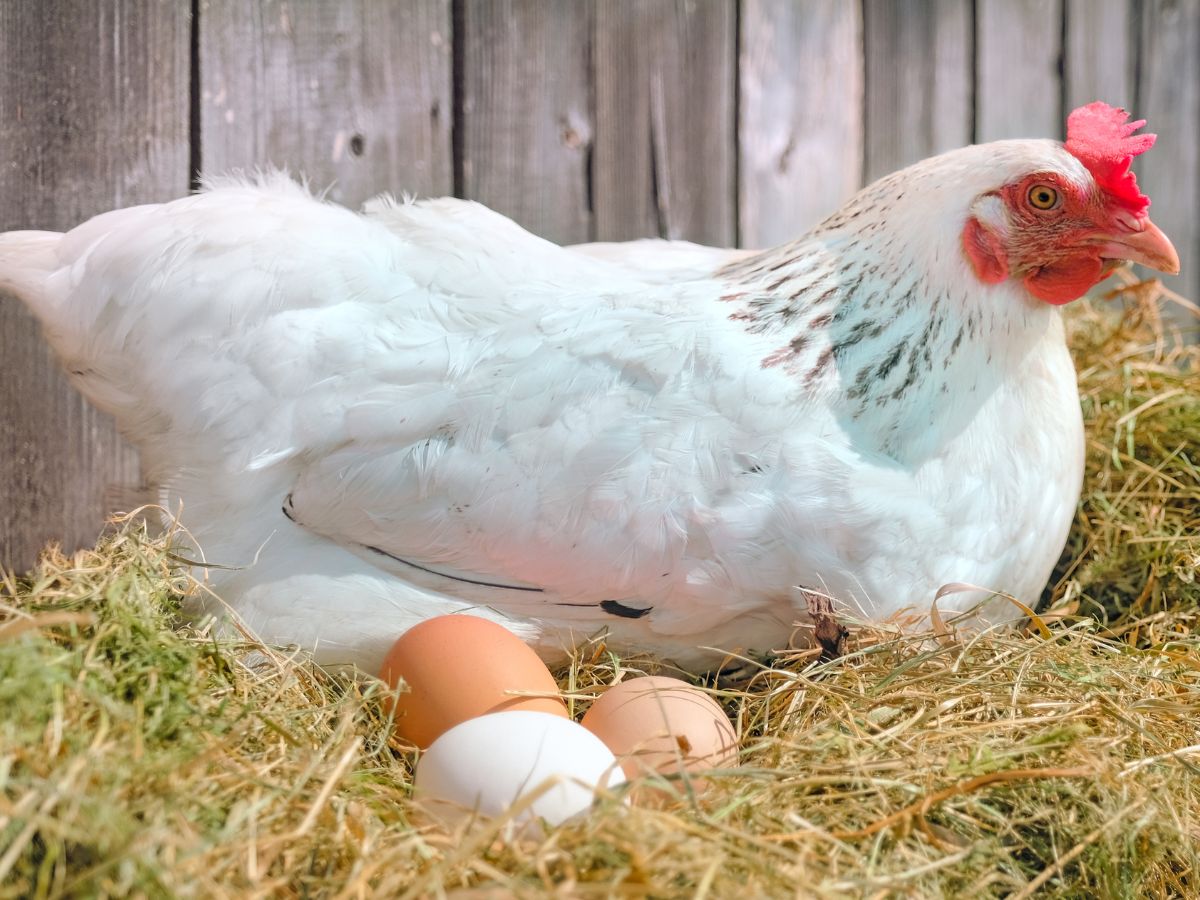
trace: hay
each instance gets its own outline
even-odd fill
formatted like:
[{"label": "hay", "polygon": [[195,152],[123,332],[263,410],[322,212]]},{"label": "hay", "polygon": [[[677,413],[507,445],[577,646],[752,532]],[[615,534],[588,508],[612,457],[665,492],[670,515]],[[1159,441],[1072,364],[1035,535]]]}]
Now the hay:
[{"label": "hay", "polygon": [[[499,826],[448,836],[424,824],[408,799],[411,759],[390,740],[373,683],[358,683],[264,648],[220,642],[178,620],[179,597],[190,588],[165,544],[131,523],[73,559],[51,551],[26,581],[7,580],[0,617],[0,897],[257,896],[891,896],[1195,896],[1200,839],[1200,643],[1196,639],[1199,555],[1195,446],[1200,445],[1199,356],[1165,331],[1145,287],[1130,287],[1133,299],[1121,320],[1087,305],[1072,318],[1090,439],[1086,496],[1050,598],[1049,639],[1038,630],[904,640],[882,628],[856,630],[845,658],[821,663],[809,652],[778,660],[741,690],[718,692],[742,734],[743,767],[714,775],[707,793],[695,797],[686,783],[666,785],[673,799],[654,809],[605,800],[585,821],[548,832],[543,840],[508,846],[494,839]],[[600,653],[561,674],[582,713],[591,687],[614,679],[624,664]]]},{"label": "hay", "polygon": [[1158,613],[1200,603],[1200,463],[1200,347],[1193,318],[1190,335],[1168,326],[1160,314],[1159,300],[1175,301],[1191,314],[1200,312],[1194,305],[1162,289],[1160,282],[1136,282],[1127,276],[1125,286],[1109,297],[1124,295],[1128,300],[1122,317],[1113,317],[1110,303],[1097,306],[1085,300],[1068,320],[1078,367],[1083,410],[1088,429],[1088,456],[1083,499],[1051,597],[1052,603],[1116,622],[1125,630],[1154,629]]}]

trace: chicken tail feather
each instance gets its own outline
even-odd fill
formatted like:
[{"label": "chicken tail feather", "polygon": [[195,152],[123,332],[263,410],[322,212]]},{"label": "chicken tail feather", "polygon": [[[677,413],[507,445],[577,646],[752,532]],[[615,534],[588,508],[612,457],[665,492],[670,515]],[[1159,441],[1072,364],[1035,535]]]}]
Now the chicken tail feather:
[{"label": "chicken tail feather", "polygon": [[58,249],[63,237],[61,233],[44,231],[15,231],[0,234],[0,292],[15,294],[20,299],[37,315],[41,316],[46,304],[47,278],[62,265],[58,255]]}]

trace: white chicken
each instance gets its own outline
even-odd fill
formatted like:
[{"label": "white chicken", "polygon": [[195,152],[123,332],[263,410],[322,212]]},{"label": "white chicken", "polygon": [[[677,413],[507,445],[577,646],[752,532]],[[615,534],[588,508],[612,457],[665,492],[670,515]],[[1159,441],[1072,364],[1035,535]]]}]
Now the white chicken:
[{"label": "white chicken", "polygon": [[[198,196],[103,214],[67,233],[15,232],[0,236],[0,283],[31,308],[75,385],[141,449],[146,474],[193,535],[212,587],[265,642],[299,644],[323,663],[352,663],[372,672],[400,632],[433,615],[464,609],[502,622],[548,657],[599,631],[618,649],[651,650],[692,669],[720,660],[722,650],[761,653],[786,645],[814,594],[833,598],[859,615],[884,618],[906,607],[926,608],[941,584],[966,581],[1035,602],[1061,550],[1079,495],[1084,441],[1074,376],[1057,305],[1078,298],[1122,259],[1177,272],[1176,251],[1149,219],[1128,164],[1154,141],[1121,111],[1096,103],[1071,114],[1067,142],[1022,140],[967,147],[917,164],[869,186],[800,240],[760,253],[645,244],[561,249],[470,201],[370,202],[362,215],[322,202],[283,176],[215,180]],[[995,599],[980,615],[1010,615]],[[977,602],[967,593],[943,606]]]}]

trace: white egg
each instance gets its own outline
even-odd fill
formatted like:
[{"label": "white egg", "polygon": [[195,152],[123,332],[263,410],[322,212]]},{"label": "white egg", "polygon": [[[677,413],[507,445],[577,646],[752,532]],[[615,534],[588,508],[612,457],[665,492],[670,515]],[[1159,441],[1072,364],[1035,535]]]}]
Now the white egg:
[{"label": "white egg", "polygon": [[505,836],[535,835],[538,819],[555,826],[589,809],[598,791],[616,786],[626,780],[611,751],[594,734],[568,718],[537,711],[518,710],[488,714],[460,723],[438,737],[419,758],[413,790],[423,808],[449,828],[469,814],[493,819],[505,815],[513,805],[536,794],[504,827]]}]

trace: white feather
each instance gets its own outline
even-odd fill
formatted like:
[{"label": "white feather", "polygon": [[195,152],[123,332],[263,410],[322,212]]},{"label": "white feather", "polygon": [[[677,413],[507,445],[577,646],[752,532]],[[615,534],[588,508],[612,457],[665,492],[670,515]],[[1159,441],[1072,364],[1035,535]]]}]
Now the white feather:
[{"label": "white feather", "polygon": [[[908,463],[872,449],[836,404],[836,372],[806,388],[794,372],[762,363],[781,345],[778,332],[748,329],[731,319],[730,278],[715,269],[750,258],[743,252],[642,243],[624,253],[611,247],[558,248],[473,202],[376,200],[362,216],[320,201],[286,178],[270,176],[221,180],[196,197],[99,216],[63,237],[0,237],[0,284],[24,296],[82,389],[137,443],[169,509],[182,501],[185,523],[207,560],[234,568],[209,570],[210,586],[268,641],[300,644],[323,660],[376,668],[389,643],[415,621],[467,607],[502,621],[549,657],[600,630],[618,647],[656,650],[692,667],[717,658],[704,647],[757,652],[782,647],[806,612],[801,588],[820,589],[877,617],[929,603],[941,583],[967,580],[1036,600],[1064,538],[1078,492],[1082,446],[1073,374],[1057,316],[1005,287],[987,300],[1023,311],[1022,363],[978,396],[949,401],[948,424],[910,435]],[[797,245],[791,276],[799,281],[830,277],[842,238],[831,232]],[[957,257],[937,277],[967,277]]]}]

